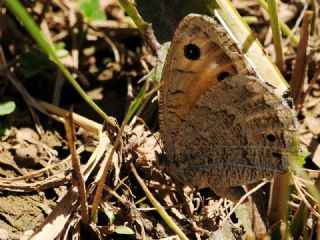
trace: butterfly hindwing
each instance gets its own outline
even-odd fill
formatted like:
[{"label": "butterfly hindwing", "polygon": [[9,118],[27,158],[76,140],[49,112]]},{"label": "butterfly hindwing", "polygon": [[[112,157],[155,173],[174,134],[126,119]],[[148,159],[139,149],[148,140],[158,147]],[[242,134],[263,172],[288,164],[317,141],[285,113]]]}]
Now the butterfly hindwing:
[{"label": "butterfly hindwing", "polygon": [[[175,153],[171,166],[182,179],[188,183],[203,187],[214,186],[237,186],[257,181],[284,172],[288,166],[288,158],[291,150],[292,140],[295,129],[295,122],[293,111],[265,84],[255,77],[247,76],[235,76],[226,79],[204,92],[190,110],[188,117],[177,135],[174,145]],[[181,172],[177,173],[178,168]]]}]

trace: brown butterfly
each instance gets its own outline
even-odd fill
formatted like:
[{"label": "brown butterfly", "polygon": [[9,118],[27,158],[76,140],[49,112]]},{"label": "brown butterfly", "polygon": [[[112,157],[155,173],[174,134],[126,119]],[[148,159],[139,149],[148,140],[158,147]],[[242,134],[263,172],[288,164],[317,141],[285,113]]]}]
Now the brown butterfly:
[{"label": "brown butterfly", "polygon": [[215,19],[207,16],[192,14],[184,18],[175,32],[164,66],[162,76],[162,85],[160,91],[160,131],[168,161],[166,167],[169,173],[186,184],[201,187],[209,187],[219,193],[229,188],[254,182],[280,174],[287,170],[294,134],[297,128],[295,113],[288,104],[288,100],[279,95],[271,85],[262,81],[252,68],[238,45]]}]

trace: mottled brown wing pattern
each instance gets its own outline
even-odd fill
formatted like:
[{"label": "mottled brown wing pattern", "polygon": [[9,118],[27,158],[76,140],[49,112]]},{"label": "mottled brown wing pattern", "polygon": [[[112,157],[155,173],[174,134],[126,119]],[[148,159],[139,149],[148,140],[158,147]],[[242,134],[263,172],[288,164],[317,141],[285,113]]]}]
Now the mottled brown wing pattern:
[{"label": "mottled brown wing pattern", "polygon": [[291,148],[293,135],[296,130],[296,124],[293,112],[282,99],[276,96],[272,89],[255,77],[241,76],[234,76],[218,83],[207,91],[203,93],[191,109],[182,128],[178,132],[174,145],[175,152],[168,168],[172,172],[186,183],[202,187],[208,187],[213,186],[218,187],[237,186],[250,183],[282,173],[288,168],[288,159]]},{"label": "mottled brown wing pattern", "polygon": [[192,14],[184,18],[177,29],[167,56],[162,76],[162,86],[160,92],[160,131],[165,151],[168,157],[168,171],[186,183],[202,187],[209,186],[236,186],[256,181],[263,178],[272,176],[285,170],[288,165],[288,156],[291,146],[292,136],[296,126],[293,111],[286,105],[284,100],[274,92],[271,87],[261,81],[255,74],[236,44],[221,26],[212,18],[205,16]]}]

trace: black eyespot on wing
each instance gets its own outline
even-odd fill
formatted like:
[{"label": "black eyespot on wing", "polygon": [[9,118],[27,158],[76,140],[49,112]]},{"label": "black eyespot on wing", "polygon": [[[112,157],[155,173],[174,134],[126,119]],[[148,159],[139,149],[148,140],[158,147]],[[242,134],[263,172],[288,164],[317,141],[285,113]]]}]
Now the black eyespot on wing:
[{"label": "black eyespot on wing", "polygon": [[185,46],[184,47],[184,55],[187,59],[192,60],[196,60],[200,58],[201,53],[200,49],[197,45],[193,44],[189,44]]},{"label": "black eyespot on wing", "polygon": [[218,81],[221,81],[225,79],[231,75],[227,72],[222,72],[220,73],[219,73],[217,77]]},{"label": "black eyespot on wing", "polygon": [[272,134],[268,134],[266,137],[269,142],[275,142],[276,140],[276,136]]}]

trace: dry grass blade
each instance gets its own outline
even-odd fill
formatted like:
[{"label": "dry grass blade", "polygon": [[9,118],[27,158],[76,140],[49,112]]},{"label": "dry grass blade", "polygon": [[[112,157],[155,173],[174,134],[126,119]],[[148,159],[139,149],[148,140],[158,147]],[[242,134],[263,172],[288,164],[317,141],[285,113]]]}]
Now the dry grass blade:
[{"label": "dry grass blade", "polygon": [[70,217],[75,207],[76,201],[77,203],[78,194],[75,186],[74,188],[70,189],[66,195],[63,198],[57,205],[46,219],[34,233],[31,237],[30,239],[33,240],[44,240],[42,239],[51,240],[55,239],[58,235],[63,229],[64,228],[66,223]]},{"label": "dry grass blade", "polygon": [[88,225],[89,223],[89,217],[87,199],[84,180],[83,175],[81,171],[81,165],[79,157],[76,151],[75,140],[76,142],[74,120],[73,122],[72,112],[69,112],[65,117],[65,124],[66,134],[71,155],[73,170],[73,176],[77,185],[80,199],[81,211],[81,219],[84,224]]},{"label": "dry grass blade", "polygon": [[60,173],[62,174],[58,174],[51,178],[45,179],[47,180],[40,181],[33,183],[14,183],[16,184],[10,183],[0,183],[0,189],[3,190],[15,192],[26,192],[43,191],[47,189],[58,187],[70,182],[71,181],[70,174],[69,176],[67,175],[66,177],[65,173]]},{"label": "dry grass blade", "polygon": [[122,131],[118,128],[116,129],[117,133],[117,135],[114,144],[110,153],[103,165],[102,170],[102,176],[100,177],[94,197],[92,205],[91,216],[91,220],[95,223],[96,223],[98,219],[97,220],[98,207],[101,199],[104,186],[107,176],[111,167],[112,160],[115,153],[120,144],[122,136]]},{"label": "dry grass blade", "polygon": [[302,188],[298,183],[295,177],[293,176],[292,175],[292,179],[297,191],[299,194],[301,198],[304,203],[309,209],[311,211],[319,218],[320,216],[320,214],[314,209],[306,198],[305,194],[303,193]]},{"label": "dry grass blade", "polygon": [[281,96],[287,89],[287,84],[285,80],[279,71],[272,62],[270,58],[266,54],[258,40],[253,34],[247,24],[246,25],[232,5],[229,0],[217,0],[217,4],[221,7],[216,9],[217,16],[225,22],[227,27],[232,33],[242,47],[243,52],[247,55],[255,70],[257,74],[261,76],[263,80],[277,87],[275,91]]},{"label": "dry grass blade", "polygon": [[[83,128],[88,131],[92,132],[98,136],[101,131],[102,127],[102,125],[95,122],[82,116],[75,113],[74,112],[73,117],[76,125],[77,125]],[[52,104],[48,103],[44,101],[38,101],[42,108],[43,108],[47,111],[55,115],[51,115],[51,117],[52,117],[58,121],[63,123],[65,121],[63,117],[64,116],[68,113],[68,111],[64,109],[58,107]]]},{"label": "dry grass blade", "polygon": [[299,106],[301,103],[301,95],[303,91],[303,87],[305,78],[306,66],[307,68],[306,61],[307,51],[308,41],[310,33],[310,30],[313,13],[312,11],[306,11],[304,15],[303,21],[300,34],[300,39],[299,44],[297,50],[296,62],[295,63],[292,76],[290,83],[290,88],[291,86],[292,91],[291,95],[293,99],[296,106]]},{"label": "dry grass blade", "polygon": [[[56,164],[52,164],[52,165],[46,167],[39,170],[36,170],[30,173],[19,177],[9,178],[0,178],[0,183],[13,182],[20,181],[26,179],[30,180],[31,179],[43,176],[45,172],[50,171],[50,170],[60,166],[67,163],[71,158],[71,156],[68,156],[60,162]],[[77,154],[79,154],[84,151],[84,147],[82,146],[80,146],[77,150]]]}]

